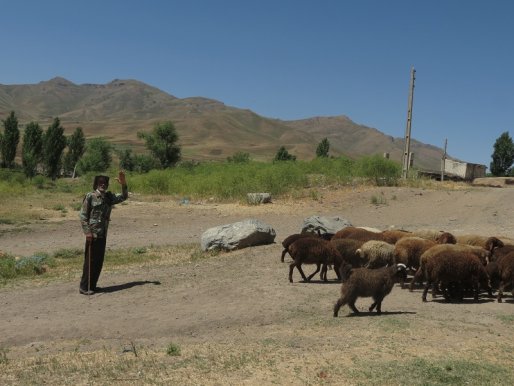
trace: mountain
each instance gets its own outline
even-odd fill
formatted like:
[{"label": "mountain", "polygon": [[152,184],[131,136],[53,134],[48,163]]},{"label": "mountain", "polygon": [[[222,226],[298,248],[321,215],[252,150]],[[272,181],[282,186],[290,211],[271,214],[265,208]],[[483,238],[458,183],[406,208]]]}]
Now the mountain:
[{"label": "mountain", "polygon": [[[137,137],[137,131],[149,131],[159,121],[172,121],[177,129],[184,159],[206,160],[211,159],[225,159],[238,151],[247,152],[256,160],[272,160],[281,144],[299,159],[313,159],[317,145],[326,136],[330,143],[330,156],[344,155],[355,158],[365,155],[389,153],[391,159],[401,162],[404,146],[404,138],[394,138],[372,128],[357,124],[345,116],[319,117],[290,121],[267,118],[248,110],[227,106],[220,101],[199,97],[179,98],[136,80],[114,80],[106,84],[75,84],[63,78],[58,77],[36,84],[10,85],[0,85],[0,119],[5,119],[11,111],[15,111],[21,127],[31,121],[36,121],[45,129],[58,116],[67,134],[71,134],[80,125],[87,137],[103,136],[113,143],[122,146],[132,146],[136,152],[144,150],[144,144]],[[421,143],[411,139],[411,151],[415,153],[414,165],[423,169],[439,169],[442,150],[434,146]]]}]

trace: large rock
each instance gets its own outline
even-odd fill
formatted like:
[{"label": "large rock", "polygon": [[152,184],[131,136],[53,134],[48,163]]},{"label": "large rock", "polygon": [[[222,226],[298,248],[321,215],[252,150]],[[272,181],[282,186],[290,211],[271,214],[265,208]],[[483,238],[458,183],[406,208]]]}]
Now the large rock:
[{"label": "large rock", "polygon": [[319,229],[320,234],[327,233],[332,233],[334,234],[338,231],[352,225],[348,220],[342,218],[337,216],[331,217],[317,216],[315,215],[304,219],[304,223],[302,228],[301,233],[308,232],[312,232],[317,233]]},{"label": "large rock", "polygon": [[201,237],[201,249],[205,251],[216,249],[229,250],[240,249],[246,247],[273,243],[276,235],[275,230],[270,226],[256,219],[247,219],[242,221],[211,228],[204,232]]}]

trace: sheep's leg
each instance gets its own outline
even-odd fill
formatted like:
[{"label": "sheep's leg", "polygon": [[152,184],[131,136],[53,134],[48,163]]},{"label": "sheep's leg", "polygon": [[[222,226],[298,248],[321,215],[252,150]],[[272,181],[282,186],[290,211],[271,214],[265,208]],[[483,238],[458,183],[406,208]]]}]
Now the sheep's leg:
[{"label": "sheep's leg", "polygon": [[340,297],[334,306],[333,315],[335,317],[339,316],[338,315],[339,310],[345,303],[346,305],[346,299],[343,295],[341,298]]},{"label": "sheep's leg", "polygon": [[321,263],[317,263],[317,268],[312,274],[307,277],[306,281],[309,281],[320,271],[321,267]]},{"label": "sheep's leg", "polygon": [[474,298],[474,300],[477,301],[479,300],[479,291],[480,287],[478,279],[473,282]]},{"label": "sheep's leg", "polygon": [[379,298],[374,298],[375,302],[369,307],[369,312],[372,312],[375,307],[376,307],[378,315],[379,314],[381,314],[381,305],[383,298],[384,297],[377,297]]},{"label": "sheep's leg", "polygon": [[412,279],[409,285],[409,291],[411,292],[413,291],[414,283],[417,282],[421,278],[422,274],[421,268],[418,268],[418,269]]},{"label": "sheep's leg", "polygon": [[499,285],[498,294],[497,296],[497,300],[500,304],[502,301],[503,291],[505,290],[506,284],[504,280],[502,279]]},{"label": "sheep's leg", "polygon": [[296,265],[296,266],[301,275],[303,280],[305,281],[309,281],[310,279],[306,277],[306,276],[303,271],[301,267],[301,263],[297,264]]},{"label": "sheep's leg", "polygon": [[359,314],[361,312],[356,308],[355,303],[356,300],[354,300],[349,302],[349,306],[355,314]]},{"label": "sheep's leg", "polygon": [[304,281],[307,281],[307,279],[302,269],[301,268],[301,263],[296,263],[298,262],[294,261],[290,264],[289,275],[289,280],[292,284],[293,280],[294,279],[292,279],[294,267],[298,267],[297,268],[301,275]]},{"label": "sheep's leg", "polygon": [[327,272],[328,266],[325,264],[322,265],[322,266],[320,278],[322,280],[325,282],[327,282],[328,281],[327,276]]},{"label": "sheep's leg", "polygon": [[281,258],[281,262],[285,262],[284,261],[285,256],[288,251],[288,249],[286,248],[282,251]]},{"label": "sheep's leg", "polygon": [[427,301],[427,294],[431,284],[432,284],[428,279],[425,285],[422,296],[422,301],[425,302]]}]

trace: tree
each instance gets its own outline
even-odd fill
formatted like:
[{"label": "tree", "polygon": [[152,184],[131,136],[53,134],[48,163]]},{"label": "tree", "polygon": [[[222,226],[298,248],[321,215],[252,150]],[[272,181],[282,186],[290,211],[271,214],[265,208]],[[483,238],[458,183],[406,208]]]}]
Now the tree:
[{"label": "tree", "polygon": [[494,145],[494,151],[492,155],[492,161],[490,165],[490,169],[491,173],[495,176],[505,176],[510,174],[512,165],[514,161],[514,144],[508,132],[503,132],[500,136],[496,141]]},{"label": "tree", "polygon": [[16,155],[16,151],[20,136],[18,125],[18,120],[16,116],[14,111],[11,112],[7,119],[3,121],[4,131],[2,138],[0,142],[1,158],[0,166],[4,168],[14,168],[14,160]]},{"label": "tree", "polygon": [[139,132],[138,137],[145,140],[146,146],[154,157],[158,159],[162,168],[166,168],[174,166],[181,158],[181,148],[177,145],[178,135],[172,122],[166,121],[155,125],[151,133]]},{"label": "tree", "polygon": [[281,146],[277,152],[275,157],[274,160],[275,161],[290,161],[288,160],[294,161],[296,160],[296,156],[289,154],[287,150],[286,150],[284,146]]},{"label": "tree", "polygon": [[74,132],[67,140],[68,151],[65,156],[64,161],[64,170],[69,173],[69,172],[73,171],[73,178],[75,175],[75,171],[77,164],[79,160],[83,155],[85,151],[86,145],[86,141],[81,127],[77,127]]},{"label": "tree", "polygon": [[61,126],[59,118],[55,117],[53,123],[48,128],[43,137],[43,161],[47,176],[54,180],[57,178],[60,173],[62,162],[62,155],[67,143],[64,133],[64,128]]},{"label": "tree", "polygon": [[81,173],[86,173],[91,171],[102,172],[106,171],[109,168],[112,161],[112,154],[111,156],[112,147],[110,143],[105,139],[101,137],[97,137],[90,140],[87,144],[86,151],[78,163],[77,167]]},{"label": "tree", "polygon": [[318,157],[327,158],[329,154],[330,142],[329,144],[328,138],[325,137],[318,145],[317,149],[316,150],[316,156]]},{"label": "tree", "polygon": [[22,162],[24,173],[30,179],[36,175],[38,165],[42,160],[43,138],[43,131],[37,122],[30,122],[26,127],[23,135],[22,156]]},{"label": "tree", "polygon": [[233,154],[235,155],[227,157],[227,162],[232,163],[246,163],[250,162],[250,154],[248,153],[239,151]]},{"label": "tree", "polygon": [[135,167],[134,154],[133,156],[132,149],[126,148],[127,149],[117,150],[116,152],[118,156],[119,160],[119,164],[121,169],[129,171],[133,171]]}]

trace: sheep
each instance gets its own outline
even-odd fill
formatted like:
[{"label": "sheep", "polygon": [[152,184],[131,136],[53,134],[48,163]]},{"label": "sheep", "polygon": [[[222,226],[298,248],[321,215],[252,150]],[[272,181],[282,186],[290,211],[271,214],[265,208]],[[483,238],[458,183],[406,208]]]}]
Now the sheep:
[{"label": "sheep", "polygon": [[364,266],[367,261],[361,258],[357,251],[364,243],[364,242],[358,240],[350,239],[332,239],[330,242],[339,252],[341,255],[343,260],[343,264],[349,264],[355,268]]},{"label": "sheep", "polygon": [[284,248],[281,254],[281,262],[284,262],[285,255],[289,252],[289,246],[295,241],[300,238],[309,237],[320,237],[326,240],[330,240],[333,236],[335,234],[329,233],[323,233],[322,235],[318,229],[317,233],[308,232],[302,233],[298,233],[290,235],[287,237],[282,241],[282,245]]},{"label": "sheep", "polygon": [[[419,268],[420,262],[420,256],[428,249],[438,244],[455,244],[456,241],[454,236],[447,232],[440,233],[435,240],[412,236],[402,238],[394,245],[394,259],[396,263],[403,263],[414,272]],[[402,282],[400,287],[404,288],[404,282]]]},{"label": "sheep", "polygon": [[506,244],[503,247],[495,248],[493,252],[493,256],[491,258],[492,261],[495,261],[504,256],[514,251],[514,245]]},{"label": "sheep", "polygon": [[357,268],[349,270],[345,267],[346,271],[349,276],[344,281],[341,288],[341,296],[335,304],[333,311],[333,316],[337,317],[341,306],[348,304],[354,313],[358,314],[359,312],[355,305],[357,298],[362,297],[372,297],[374,301],[369,308],[370,313],[376,306],[377,314],[381,314],[381,305],[383,300],[391,291],[398,277],[403,277],[406,273],[406,266],[402,264],[398,264],[389,267],[385,267],[377,269]]},{"label": "sheep", "polygon": [[[290,264],[289,275],[289,281],[293,282],[292,276],[294,267],[296,267],[305,281],[310,281],[315,274],[320,271],[320,266],[323,265],[321,276],[322,280],[327,282],[327,265],[332,264],[337,267],[341,266],[342,258],[339,252],[329,241],[319,238],[312,237],[310,238],[301,238],[292,243],[289,247],[289,251],[294,261]],[[316,264],[318,269],[308,277],[306,277],[301,267],[302,264]],[[338,269],[335,269],[338,279],[340,279],[340,274]]]},{"label": "sheep", "polygon": [[355,227],[349,226],[337,232],[334,236],[335,239],[342,238],[349,238],[363,241],[378,240],[387,242],[393,245],[399,239],[406,236],[410,235],[410,232],[403,230],[386,230],[378,233],[374,231],[369,230],[363,227]]},{"label": "sheep", "polygon": [[412,292],[414,284],[422,279],[422,277],[426,277],[424,270],[427,261],[431,259],[433,255],[441,254],[449,258],[454,254],[467,252],[471,253],[477,257],[484,267],[490,260],[491,253],[482,247],[456,243],[458,244],[438,244],[425,251],[420,257],[420,263],[419,267],[411,281],[408,289]]},{"label": "sheep", "polygon": [[386,230],[382,232],[382,234],[383,240],[391,244],[394,244],[399,240],[405,237],[411,236],[411,232],[404,230]]},{"label": "sheep", "polygon": [[364,243],[356,252],[360,256],[362,260],[367,260],[368,262],[364,267],[371,268],[377,268],[394,264],[394,245],[388,243],[384,241],[376,240],[371,240]]},{"label": "sheep", "polygon": [[499,238],[495,237],[488,237],[476,235],[461,235],[456,237],[457,243],[470,245],[479,246],[491,252],[492,253],[495,248],[499,248],[504,246],[504,244]]},{"label": "sheep", "polygon": [[439,282],[446,300],[450,300],[450,296],[448,290],[452,284],[462,285],[470,282],[474,290],[474,300],[478,302],[480,284],[488,290],[490,297],[492,295],[488,277],[485,267],[475,254],[469,250],[455,250],[450,254],[447,250],[441,249],[440,251],[431,254],[429,258],[422,261],[422,266],[426,281],[422,297],[423,302],[427,301],[427,293],[432,284],[432,298],[436,298],[436,287]]},{"label": "sheep", "polygon": [[508,288],[512,289],[514,296],[514,252],[510,253],[505,255],[500,258],[495,262],[489,264],[489,265],[496,264],[497,266],[497,272],[499,280],[497,300],[500,304],[502,301],[503,292]]},{"label": "sheep", "polygon": [[419,230],[415,230],[411,232],[411,236],[415,237],[419,237],[425,239],[436,241],[439,237],[445,231],[430,229],[421,229]]},{"label": "sheep", "polygon": [[379,240],[383,241],[383,236],[382,232],[378,233],[365,229],[356,227],[348,226],[336,232],[333,239],[352,239],[359,240],[365,242],[371,240]]}]

